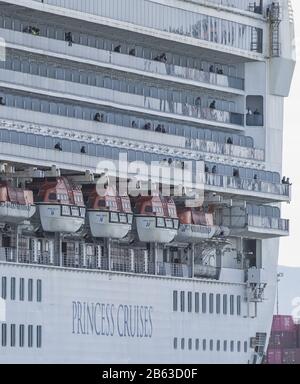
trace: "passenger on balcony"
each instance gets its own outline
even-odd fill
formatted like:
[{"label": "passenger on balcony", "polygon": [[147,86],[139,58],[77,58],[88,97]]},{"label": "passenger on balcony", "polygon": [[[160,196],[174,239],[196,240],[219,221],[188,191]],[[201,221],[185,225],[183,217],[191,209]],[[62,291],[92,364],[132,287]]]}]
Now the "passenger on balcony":
[{"label": "passenger on balcony", "polygon": [[154,60],[155,61],[164,62],[162,63],[167,63],[167,58],[166,53],[162,53],[162,54],[155,57]]},{"label": "passenger on balcony", "polygon": [[132,127],[133,128],[137,128],[137,124],[136,121],[132,121],[132,125],[131,123]]},{"label": "passenger on balcony", "polygon": [[216,101],[214,100],[210,105],[210,107],[208,108],[215,110],[216,108]]},{"label": "passenger on balcony", "polygon": [[197,97],[195,101],[195,105],[198,107],[201,107],[201,97]]},{"label": "passenger on balcony", "polygon": [[247,108],[247,115],[249,116],[253,115],[253,114],[252,110],[248,107]]},{"label": "passenger on balcony", "polygon": [[73,37],[72,32],[68,32],[66,33],[65,34],[65,41],[69,43],[69,46],[72,46],[73,42]]},{"label": "passenger on balcony", "polygon": [[81,148],[81,154],[86,154],[86,148],[87,147],[83,146]]},{"label": "passenger on balcony", "polygon": [[6,105],[5,98],[4,97],[0,97],[0,105],[5,106]]},{"label": "passenger on balcony", "polygon": [[234,169],[233,172],[233,177],[238,178],[240,177],[239,170],[238,169]]},{"label": "passenger on balcony", "polygon": [[121,45],[119,45],[114,48],[114,52],[120,53],[121,51]]},{"label": "passenger on balcony", "polygon": [[217,167],[215,166],[213,166],[212,170],[212,174],[217,174]]},{"label": "passenger on balcony", "polygon": [[151,123],[149,122],[145,124],[144,127],[145,130],[151,130]]},{"label": "passenger on balcony", "polygon": [[217,74],[223,75],[224,73],[222,67],[221,69],[217,69]]},{"label": "passenger on balcony", "polygon": [[39,36],[40,34],[40,29],[36,27],[32,27],[32,29],[31,33],[36,36]]},{"label": "passenger on balcony", "polygon": [[205,173],[209,173],[209,169],[208,165],[205,164]]},{"label": "passenger on balcony", "polygon": [[286,177],[284,176],[282,180],[282,184],[284,184],[285,186],[286,182]]},{"label": "passenger on balcony", "polygon": [[166,53],[163,53],[160,57],[161,62],[166,63],[167,63],[167,58]]},{"label": "passenger on balcony", "polygon": [[105,121],[104,120],[104,114],[96,113],[94,117],[94,121],[101,122]]},{"label": "passenger on balcony", "polygon": [[209,70],[210,73],[214,73],[214,65],[210,65]]},{"label": "passenger on balcony", "polygon": [[256,108],[253,114],[257,116],[261,115],[260,114],[259,110]]},{"label": "passenger on balcony", "polygon": [[63,151],[63,149],[61,145],[62,144],[58,142],[54,147],[54,149],[59,151]]},{"label": "passenger on balcony", "polygon": [[158,124],[157,128],[156,126],[155,132],[166,133],[166,131],[164,125],[160,124]]},{"label": "passenger on balcony", "polygon": [[292,183],[290,182],[290,178],[287,178],[286,183],[287,185],[292,186]]},{"label": "passenger on balcony", "polygon": [[129,55],[134,56],[136,56],[136,49],[134,48],[129,51]]},{"label": "passenger on balcony", "polygon": [[233,143],[233,141],[231,137],[230,136],[227,140],[227,144],[232,145]]}]

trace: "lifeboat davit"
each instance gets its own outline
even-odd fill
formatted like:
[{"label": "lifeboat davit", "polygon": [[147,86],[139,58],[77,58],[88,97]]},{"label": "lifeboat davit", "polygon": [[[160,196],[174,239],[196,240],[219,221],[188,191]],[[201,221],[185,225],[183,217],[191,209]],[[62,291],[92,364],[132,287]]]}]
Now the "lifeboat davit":
[{"label": "lifeboat davit", "polygon": [[77,233],[84,224],[85,220],[86,211],[83,199],[83,195],[81,190],[81,186],[73,185],[66,177],[57,177],[59,178],[45,179],[39,182],[35,182],[33,185],[36,197],[36,205],[38,206],[42,228],[46,232]]},{"label": "lifeboat davit", "polygon": [[130,200],[128,196],[119,196],[113,187],[108,186],[105,191],[105,195],[101,196],[97,193],[97,189],[95,185],[91,186],[84,186],[84,195],[86,200],[89,223],[92,236],[96,238],[124,239],[132,228],[133,219],[133,215]]},{"label": "lifeboat davit", "polygon": [[172,199],[157,195],[157,196],[138,197],[135,204],[135,217],[138,236],[141,242],[152,243],[169,243],[173,241],[178,232],[179,222],[175,204]]},{"label": "lifeboat davit", "polygon": [[33,193],[32,191],[20,188],[14,188],[9,182],[5,181],[0,181],[0,221],[6,223],[17,224],[29,219],[35,214],[36,208],[34,204]]}]

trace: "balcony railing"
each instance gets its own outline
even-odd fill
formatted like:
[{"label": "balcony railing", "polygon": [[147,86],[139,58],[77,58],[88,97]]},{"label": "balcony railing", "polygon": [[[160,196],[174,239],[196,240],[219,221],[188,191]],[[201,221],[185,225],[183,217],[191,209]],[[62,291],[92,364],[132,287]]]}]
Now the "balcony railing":
[{"label": "balcony railing", "polygon": [[219,6],[223,6],[235,8],[240,9],[246,11],[253,12],[258,14],[262,14],[263,10],[260,0],[208,0],[198,0],[196,1],[200,4],[204,4],[211,3]]},{"label": "balcony railing", "polygon": [[258,115],[252,114],[254,115],[246,115],[246,125],[249,126],[263,126],[264,124],[264,119],[263,115]]},{"label": "balcony railing", "polygon": [[186,139],[186,147],[195,150],[211,153],[225,155],[231,157],[236,157],[240,158],[251,159],[259,161],[264,161],[265,157],[264,150],[248,147],[244,147],[236,145],[229,144],[203,140],[199,139]]},{"label": "balcony railing", "polygon": [[290,191],[291,187],[286,184],[277,184],[269,182],[252,179],[249,179],[238,177],[206,173],[205,180],[206,185],[211,186],[220,187],[228,189],[232,189],[263,193],[268,194],[290,197]]},{"label": "balcony railing", "polygon": [[118,257],[112,256],[109,263],[108,257],[87,256],[67,254],[62,253],[61,264],[58,256],[52,258],[48,252],[36,252],[29,250],[10,248],[6,248],[0,247],[0,262],[30,264],[61,267],[65,268],[107,271],[119,272],[158,276],[189,278],[207,278],[218,279],[221,269],[212,267],[196,265],[194,277],[192,274],[192,266],[183,263],[149,262],[142,261],[135,257],[133,261],[125,257]]},{"label": "balcony railing", "polygon": [[289,231],[289,220],[279,218],[271,217],[267,217],[252,215],[248,215],[248,225],[252,227],[262,228],[266,229],[283,231],[288,233]]},{"label": "balcony railing", "polygon": [[[124,53],[120,53],[86,46],[84,50],[80,44],[73,43],[72,48],[69,52],[72,56],[86,60],[87,56],[91,60],[96,61],[105,65],[109,64],[123,68],[132,68],[143,72],[163,75],[164,76],[169,76],[222,87],[244,90],[244,79],[230,75],[204,71],[200,69],[201,64],[199,61],[199,69],[181,66],[169,63],[164,63],[136,56],[132,56]],[[20,32],[1,29],[2,37],[8,42],[21,44],[22,46],[26,45],[33,48],[43,49],[46,43],[49,52],[66,54],[66,46],[64,41],[54,40],[40,36],[34,36]]]},{"label": "balcony railing", "polygon": [[[137,94],[132,94],[106,88],[97,88],[82,84],[70,82],[66,83],[56,79],[52,79],[50,83],[48,78],[42,77],[35,75],[26,74],[19,72],[7,70],[0,71],[0,80],[6,83],[11,83],[30,87],[47,90],[47,92],[51,91],[66,94],[66,84],[68,84],[68,93],[73,96],[85,97],[91,97],[95,100],[109,102],[113,103],[119,106],[128,107],[132,106],[144,109],[150,112],[150,110],[174,115],[184,116],[196,119],[211,121],[223,124],[228,124],[244,126],[245,116],[244,114],[205,107],[174,101],[171,99],[163,99]],[[93,88],[98,89],[97,96],[92,90]]]}]

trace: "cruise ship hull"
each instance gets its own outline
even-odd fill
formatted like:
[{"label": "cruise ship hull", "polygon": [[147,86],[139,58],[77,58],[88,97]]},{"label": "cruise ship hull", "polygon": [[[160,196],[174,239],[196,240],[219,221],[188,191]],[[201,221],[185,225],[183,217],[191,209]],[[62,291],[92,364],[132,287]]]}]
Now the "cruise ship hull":
[{"label": "cruise ship hull", "polygon": [[[26,337],[24,348],[7,348],[1,357],[1,363],[103,363],[112,364],[117,362],[126,364],[141,363],[165,364],[172,363],[182,364],[187,363],[228,363],[247,364],[253,362],[254,351],[250,345],[250,339],[269,326],[269,317],[254,319],[247,317],[247,307],[243,301],[240,315],[209,314],[209,301],[206,313],[202,313],[202,302],[195,305],[195,301],[205,293],[208,301],[210,295],[219,293],[236,298],[240,295],[243,284],[223,285],[222,281],[214,283],[208,280],[194,281],[182,278],[173,278],[140,276],[132,274],[55,268],[29,265],[4,264],[0,263],[1,276],[6,276],[9,282],[11,278],[24,279],[26,288],[29,280],[33,279],[33,300],[29,302],[26,290],[23,302],[11,300],[8,296],[6,303],[6,323],[9,329],[12,323],[19,329],[19,325],[25,325],[25,335],[29,325],[33,326],[33,346],[28,348]],[[36,285],[38,280],[42,281],[41,303],[36,301],[37,294]],[[41,326],[41,347],[37,348],[36,328]],[[184,294],[185,298],[184,312],[180,306],[180,296]],[[178,296],[177,310],[174,310],[174,291]],[[192,306],[188,307],[189,294],[192,298]]]}]

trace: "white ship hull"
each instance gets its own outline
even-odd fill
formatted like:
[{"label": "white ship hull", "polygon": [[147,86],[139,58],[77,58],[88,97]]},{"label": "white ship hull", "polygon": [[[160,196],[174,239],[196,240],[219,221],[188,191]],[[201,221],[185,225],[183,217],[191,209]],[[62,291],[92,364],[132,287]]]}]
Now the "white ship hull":
[{"label": "white ship hull", "polygon": [[[208,301],[211,294],[233,295],[235,299],[244,292],[243,284],[222,285],[222,279],[226,279],[226,270],[220,282],[204,281],[190,281],[184,278],[168,279],[161,277],[151,278],[129,274],[39,267],[0,264],[0,276],[6,276],[8,283],[12,277],[16,278],[17,288],[20,278],[25,279],[25,288],[29,279],[33,279],[33,302],[28,302],[26,289],[24,302],[6,299],[6,323],[8,327],[12,324],[25,326],[25,348],[5,348],[5,353],[1,353],[0,363],[117,363],[152,363],[156,364],[179,363],[230,363],[245,364],[252,362],[254,351],[250,345],[250,338],[269,328],[270,316],[260,316],[255,319],[247,316],[247,304],[243,301],[240,315],[209,314],[209,300],[206,312],[202,314],[201,295],[206,292]],[[32,349],[27,347],[28,325],[34,325],[33,345]],[[39,304],[36,299],[36,280],[42,280],[42,300]],[[41,326],[42,330],[41,348],[37,348],[35,331],[37,326]],[[173,310],[173,292],[178,291],[178,311]],[[200,294],[200,309],[198,314],[194,304],[195,294]],[[180,304],[180,295],[182,291],[185,296],[185,310],[181,313]],[[188,312],[188,292],[192,295],[192,311]],[[173,349],[175,337],[178,344],[177,349]],[[6,343],[11,343],[9,334]],[[184,339],[184,349],[180,348]],[[228,345],[224,351],[224,342]],[[203,345],[205,339],[205,351]]]}]

